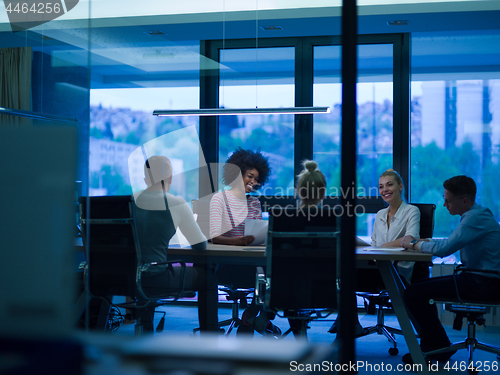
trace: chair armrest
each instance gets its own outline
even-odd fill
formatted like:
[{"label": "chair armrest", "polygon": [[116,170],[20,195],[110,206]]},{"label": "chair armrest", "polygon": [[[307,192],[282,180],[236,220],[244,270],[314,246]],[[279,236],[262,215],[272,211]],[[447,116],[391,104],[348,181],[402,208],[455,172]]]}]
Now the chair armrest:
[{"label": "chair armrest", "polygon": [[144,292],[142,286],[140,282],[142,272],[146,272],[150,267],[155,266],[164,265],[168,265],[168,268],[173,268],[173,264],[180,264],[181,271],[180,278],[180,283],[177,289],[179,290],[173,298],[175,299],[171,302],[175,301],[183,295],[185,286],[185,277],[186,263],[181,260],[170,260],[172,261],[159,262],[155,262],[147,263],[142,265],[138,268],[137,283],[137,290],[141,298],[149,300],[155,300],[159,299],[155,297],[153,298],[148,297]]},{"label": "chair armrest", "polygon": [[[474,301],[470,300],[464,301],[460,296],[455,277],[459,273],[480,273],[494,275],[500,275],[500,272],[495,270],[486,270],[480,269],[464,268],[462,263],[455,268],[453,275],[454,280],[455,278],[455,286],[457,297],[457,299],[450,298],[444,301],[439,299],[439,302],[452,304],[457,303],[466,305],[467,304],[478,304],[482,305],[483,303],[480,301]],[[432,304],[436,303],[435,299],[430,299],[428,303]],[[489,304],[486,301],[485,304]]]},{"label": "chair armrest", "polygon": [[492,270],[476,269],[468,268],[464,268],[462,264],[461,264],[457,266],[454,271],[455,274],[459,272],[466,272],[481,273],[497,275],[500,275],[500,271]]},{"label": "chair armrest", "polygon": [[180,260],[174,260],[170,261],[160,262],[155,262],[147,263],[143,264],[140,268],[141,272],[145,272],[152,266],[165,265],[180,264],[182,268],[185,268],[186,266],[184,261]]}]

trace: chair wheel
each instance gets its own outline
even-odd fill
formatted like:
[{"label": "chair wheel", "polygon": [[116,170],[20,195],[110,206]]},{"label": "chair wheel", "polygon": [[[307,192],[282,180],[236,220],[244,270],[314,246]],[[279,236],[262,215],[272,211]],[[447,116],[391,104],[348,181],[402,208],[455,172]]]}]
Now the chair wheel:
[{"label": "chair wheel", "polygon": [[395,347],[391,348],[390,348],[388,352],[389,352],[390,355],[394,356],[398,354],[399,352],[398,348],[393,348]]}]

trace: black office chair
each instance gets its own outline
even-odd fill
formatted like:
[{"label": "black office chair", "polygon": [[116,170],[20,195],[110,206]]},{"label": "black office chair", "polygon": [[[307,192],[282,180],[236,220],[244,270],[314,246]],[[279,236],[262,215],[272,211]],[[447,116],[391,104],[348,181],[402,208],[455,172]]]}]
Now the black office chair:
[{"label": "black office chair", "polygon": [[[92,297],[104,299],[110,306],[127,309],[131,314],[130,318],[136,320],[135,333],[153,332],[153,318],[156,307],[176,300],[182,297],[195,297],[195,292],[184,290],[184,281],[185,263],[180,261],[169,261],[160,264],[166,264],[170,267],[174,264],[180,264],[182,276],[180,285],[168,286],[168,291],[161,289],[145,289],[142,285],[142,274],[152,267],[155,267],[161,263],[143,263],[137,233],[135,217],[135,206],[132,196],[105,196],[101,197],[80,197],[80,219],[83,241],[86,253],[85,275],[86,287]],[[116,304],[112,302],[112,296],[122,296],[129,297],[130,302]],[[165,319],[164,313],[156,332],[161,332]]]},{"label": "black office chair", "polygon": [[[366,336],[370,334],[376,333],[380,335],[383,334],[393,346],[389,351],[389,355],[396,355],[400,352],[397,348],[397,341],[394,334],[404,335],[401,329],[388,326],[384,324],[384,310],[392,307],[388,291],[382,290],[374,293],[364,292],[357,293],[357,295],[365,299],[365,304],[366,308],[369,313],[375,312],[377,316],[377,322],[374,326],[366,327],[360,337]],[[429,204],[413,203],[411,204],[419,208],[421,214],[420,223],[420,238],[432,238],[434,229],[434,216],[436,204]],[[429,268],[433,264],[430,262],[415,262],[411,282],[413,283],[425,278],[429,278]]]},{"label": "black office chair", "polygon": [[259,267],[257,273],[256,299],[259,303],[264,304],[264,309],[268,311],[277,312],[277,316],[289,319],[291,327],[282,337],[293,331],[296,338],[307,338],[308,325],[312,320],[326,317],[337,309],[337,258],[339,246],[340,214],[331,208],[314,208],[310,211],[302,209],[274,207],[269,210],[269,228],[266,248],[267,262],[267,271]]},{"label": "black office chair", "polygon": [[[485,325],[485,320],[484,315],[490,312],[491,307],[500,307],[500,299],[485,301],[463,301],[459,295],[457,300],[430,300],[429,303],[434,304],[444,304],[446,310],[456,314],[455,320],[453,326],[454,330],[461,330],[464,317],[467,318],[468,326],[468,334],[464,341],[455,343],[448,347],[423,353],[426,356],[431,356],[449,352],[453,352],[460,349],[467,349],[469,353],[469,357],[467,369],[470,374],[476,374],[484,369],[479,369],[474,366],[473,354],[476,349],[492,353],[497,355],[497,360],[500,361],[500,346],[483,343],[477,340],[476,335],[476,325]],[[460,265],[454,269],[454,276],[460,272],[470,272],[500,275],[499,271],[491,271],[472,269],[463,269]]]}]

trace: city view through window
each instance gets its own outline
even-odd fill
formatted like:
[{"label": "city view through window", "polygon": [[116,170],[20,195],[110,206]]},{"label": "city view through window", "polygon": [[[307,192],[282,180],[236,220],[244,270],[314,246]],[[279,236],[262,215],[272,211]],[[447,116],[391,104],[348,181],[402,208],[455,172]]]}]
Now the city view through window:
[{"label": "city view through window", "polygon": [[[412,83],[411,120],[411,161],[410,202],[437,204],[435,236],[447,236],[458,223],[459,217],[449,215],[443,204],[443,180],[464,173],[474,178],[478,185],[477,202],[491,209],[496,218],[500,221],[500,202],[493,198],[500,171],[500,80],[458,80],[454,81],[421,81]],[[198,117],[154,117],[151,108],[140,109],[117,99],[112,103],[102,99],[105,95],[91,90],[91,128],[90,159],[91,195],[129,194],[142,186],[132,188],[128,167],[128,158],[138,147],[156,138],[174,131],[198,126]],[[268,186],[275,190],[285,191],[293,185],[293,142],[282,141],[293,136],[293,115],[269,115],[265,116],[230,116],[220,123],[220,158],[226,157],[235,146],[243,145],[249,149],[264,149],[271,161],[275,173]],[[386,98],[374,102],[366,98],[363,102],[358,101],[358,186],[375,187],[379,175],[392,164],[392,102]],[[196,132],[190,131],[165,148],[173,161],[174,175],[183,175],[174,186],[174,193],[189,201],[198,198],[198,177],[195,172],[199,161],[199,145]],[[329,131],[314,139],[315,155],[329,179],[328,186],[339,186],[339,176],[340,102],[329,104],[333,113],[319,116],[314,125]],[[176,99],[175,92],[186,92],[192,108],[197,106],[197,87],[183,90],[170,89],[171,102]],[[371,225],[364,222],[360,235],[367,235]],[[146,96],[147,90],[136,96],[133,89],[128,89],[130,97]],[[375,161],[376,175],[371,165]],[[369,131],[375,125],[376,132]],[[140,176],[142,165],[138,165]]]}]

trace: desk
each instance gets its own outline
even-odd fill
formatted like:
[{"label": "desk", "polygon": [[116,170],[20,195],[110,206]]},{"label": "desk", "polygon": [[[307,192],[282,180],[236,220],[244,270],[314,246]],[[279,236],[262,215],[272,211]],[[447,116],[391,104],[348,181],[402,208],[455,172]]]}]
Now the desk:
[{"label": "desk", "polygon": [[392,306],[396,315],[406,342],[415,364],[421,365],[422,370],[418,372],[421,374],[429,374],[429,370],[426,363],[416,337],[415,332],[410,321],[403,299],[403,293],[405,288],[393,264],[393,261],[422,261],[427,262],[432,260],[432,255],[418,252],[404,251],[364,251],[359,247],[356,252],[356,256],[358,260],[376,260],[377,265],[392,302]]},{"label": "desk", "polygon": [[[196,252],[190,249],[169,248],[169,260],[177,259],[196,264],[207,269],[206,290],[199,292],[199,304],[205,304],[206,314],[205,320],[206,324],[205,331],[218,331],[218,303],[216,269],[219,264],[266,266],[265,247],[246,247],[209,244],[205,252]],[[378,251],[374,250],[366,251],[360,246],[356,252],[356,259],[362,261],[375,260],[391,299],[394,310],[402,330],[409,349],[416,364],[422,364],[421,374],[428,374],[429,372],[404,305],[402,294],[405,288],[393,264],[395,260],[418,261],[428,261],[432,260],[432,255],[418,252],[402,251]]]},{"label": "desk", "polygon": [[265,246],[234,246],[208,243],[206,252],[198,252],[188,248],[183,248],[173,247],[168,249],[168,260],[181,260],[187,263],[192,263],[196,266],[204,268],[206,272],[205,289],[198,291],[198,301],[200,317],[200,331],[219,332],[218,321],[218,285],[216,272],[219,265],[229,265],[266,266]]}]

